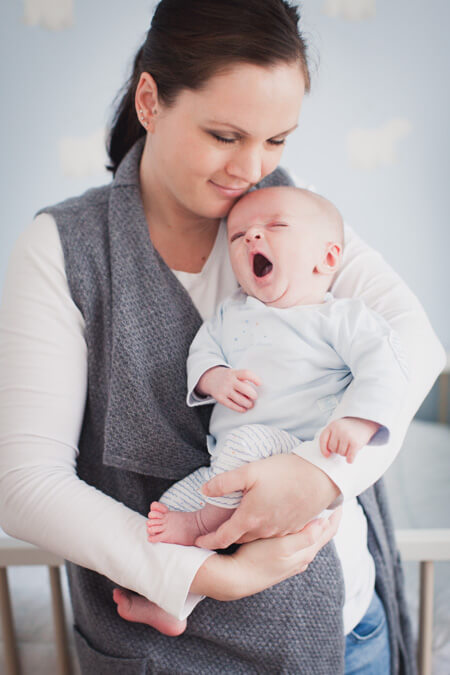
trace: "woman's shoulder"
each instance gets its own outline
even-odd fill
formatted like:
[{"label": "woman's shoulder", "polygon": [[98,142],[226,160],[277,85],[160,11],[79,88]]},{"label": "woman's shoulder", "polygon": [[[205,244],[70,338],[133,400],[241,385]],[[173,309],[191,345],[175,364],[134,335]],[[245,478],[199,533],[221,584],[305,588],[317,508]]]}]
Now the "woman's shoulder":
[{"label": "woman's shoulder", "polygon": [[277,169],[267,176],[262,180],[255,186],[256,189],[260,189],[268,187],[283,186],[294,186],[295,184],[289,174],[285,169],[281,167],[277,167]]},{"label": "woman's shoulder", "polygon": [[13,251],[12,256],[16,258],[31,258],[35,260],[45,260],[53,263],[52,266],[60,267],[62,262],[62,251],[60,239],[54,217],[49,213],[43,213],[36,215],[29,225],[25,228],[19,236],[15,244]]},{"label": "woman's shoulder", "polygon": [[58,228],[62,223],[69,222],[83,222],[86,218],[86,214],[94,214],[98,217],[101,212],[107,215],[107,207],[109,199],[111,184],[90,189],[80,195],[66,199],[58,203],[43,208],[38,211],[38,215],[43,214],[49,214],[53,216],[57,222]]}]

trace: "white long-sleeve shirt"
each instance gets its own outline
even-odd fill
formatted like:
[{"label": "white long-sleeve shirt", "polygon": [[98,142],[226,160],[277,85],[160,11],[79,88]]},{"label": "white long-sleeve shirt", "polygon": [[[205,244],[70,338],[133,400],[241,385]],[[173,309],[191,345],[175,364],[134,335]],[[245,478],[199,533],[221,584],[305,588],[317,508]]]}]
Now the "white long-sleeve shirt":
[{"label": "white long-sleeve shirt", "polygon": [[[80,480],[76,474],[77,445],[84,411],[87,385],[87,359],[83,317],[71,297],[65,273],[63,254],[55,222],[50,215],[39,215],[20,238],[11,257],[4,288],[0,317],[0,522],[7,533],[53,551],[67,559],[105,575],[113,581],[148,598],[178,617],[186,617],[200,598],[189,593],[191,582],[199,568],[211,553],[197,548],[165,544],[149,544],[146,540],[145,518]],[[397,330],[412,368],[408,399],[390,442],[383,447],[363,449],[354,465],[347,465],[339,456],[326,461],[315,442],[302,443],[298,453],[324,470],[339,487],[345,499],[351,499],[380,477],[395,457],[409,421],[443,366],[444,354],[418,301],[380,256],[348,230],[344,263],[332,290],[337,297],[359,295]],[[212,306],[236,288],[228,263],[223,254],[224,231],[222,227],[212,254],[221,258],[217,267],[209,259],[200,275],[176,274],[188,290],[204,318],[210,315]],[[339,530],[356,526],[352,510]]]}]

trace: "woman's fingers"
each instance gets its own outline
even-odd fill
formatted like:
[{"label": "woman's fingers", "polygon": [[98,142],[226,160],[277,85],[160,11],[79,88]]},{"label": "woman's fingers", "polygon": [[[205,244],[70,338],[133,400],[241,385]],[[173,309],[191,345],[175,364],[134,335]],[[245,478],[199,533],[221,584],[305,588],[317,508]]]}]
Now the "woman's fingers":
[{"label": "woman's fingers", "polygon": [[236,469],[225,472],[216,476],[207,482],[202,487],[202,491],[204,495],[214,497],[223,496],[235,491],[248,489],[250,486],[248,482],[247,472],[246,470],[248,465],[245,465]]},{"label": "woman's fingers", "polygon": [[198,537],[195,542],[195,545],[203,548],[207,548],[212,550],[217,549],[224,549],[239,540],[242,535],[248,530],[248,524],[246,519],[244,520],[238,511],[235,511],[233,515],[214,532]]},{"label": "woman's fingers", "polygon": [[325,544],[329,542],[336,533],[339,525],[342,513],[342,508],[340,507],[327,519],[313,520],[299,532],[294,534],[288,535],[284,538],[289,549],[293,555],[296,551],[300,556],[306,566],[310,564],[318,552]]},{"label": "woman's fingers", "polygon": [[[316,520],[311,522],[299,532],[290,535],[257,540],[239,547],[237,551],[230,556],[211,556],[200,568],[191,587],[192,592],[204,594],[219,600],[235,600],[261,591],[271,586],[306,570],[318,552],[336,533],[342,509],[338,509],[329,520]],[[216,569],[215,580],[211,587],[207,570],[212,568]],[[223,582],[217,584],[217,573]]]}]

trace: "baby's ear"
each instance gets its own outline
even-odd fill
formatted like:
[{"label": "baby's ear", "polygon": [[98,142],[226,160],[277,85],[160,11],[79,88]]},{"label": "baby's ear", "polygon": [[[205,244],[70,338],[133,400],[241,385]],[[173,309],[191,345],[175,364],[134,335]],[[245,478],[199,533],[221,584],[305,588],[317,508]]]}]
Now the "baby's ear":
[{"label": "baby's ear", "polygon": [[342,245],[335,242],[328,242],[326,245],[326,249],[323,258],[316,266],[315,271],[318,273],[326,275],[334,274],[338,269],[340,265],[342,253]]}]

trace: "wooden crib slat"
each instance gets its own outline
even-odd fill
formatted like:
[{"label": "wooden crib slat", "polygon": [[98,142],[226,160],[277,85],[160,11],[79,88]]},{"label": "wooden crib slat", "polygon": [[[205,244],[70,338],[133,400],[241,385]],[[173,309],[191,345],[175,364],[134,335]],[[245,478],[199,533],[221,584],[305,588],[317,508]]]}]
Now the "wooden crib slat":
[{"label": "wooden crib slat", "polygon": [[444,424],[448,422],[448,418],[449,394],[449,383],[450,375],[448,371],[441,374],[439,381],[439,414],[438,419],[440,423]]},{"label": "wooden crib slat", "polygon": [[10,595],[8,583],[7,570],[5,567],[0,567],[0,605],[2,629],[6,675],[20,675],[20,666],[17,649]]},{"label": "wooden crib slat", "polygon": [[48,566],[51,590],[52,604],[52,609],[54,625],[58,665],[58,671],[60,675],[71,675],[72,671],[69,647],[68,638],[66,628],[63,598],[62,594],[61,585],[60,571],[59,567]]},{"label": "wooden crib slat", "polygon": [[432,642],[433,620],[434,571],[434,566],[432,561],[422,561],[420,564],[420,601],[419,624],[418,659],[419,671],[420,675],[432,675]]}]

